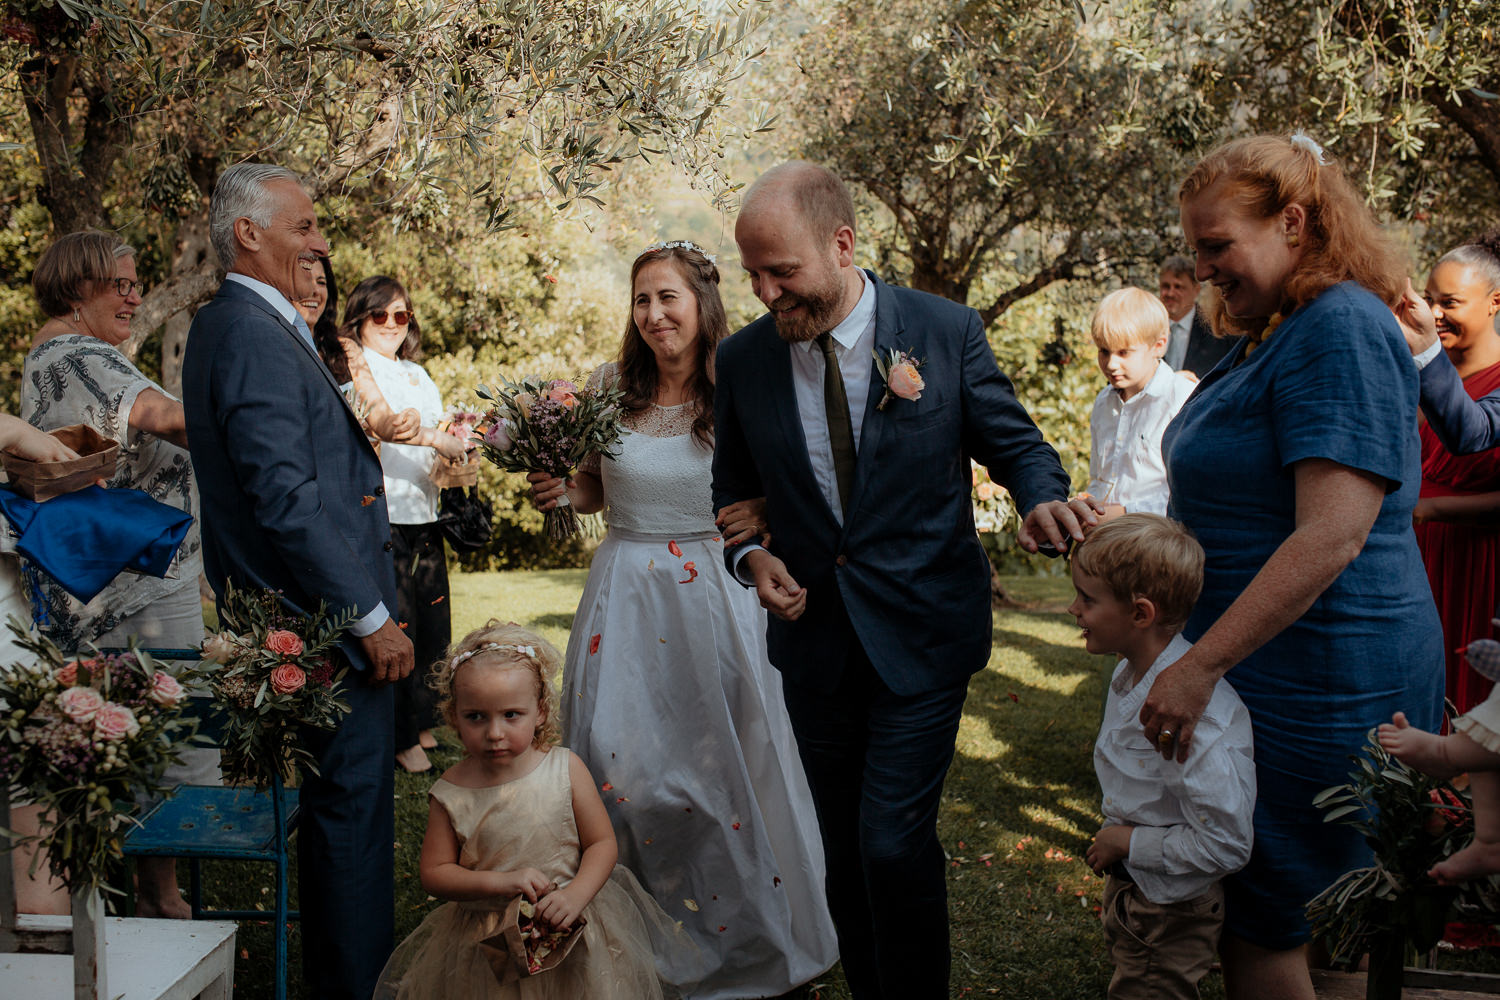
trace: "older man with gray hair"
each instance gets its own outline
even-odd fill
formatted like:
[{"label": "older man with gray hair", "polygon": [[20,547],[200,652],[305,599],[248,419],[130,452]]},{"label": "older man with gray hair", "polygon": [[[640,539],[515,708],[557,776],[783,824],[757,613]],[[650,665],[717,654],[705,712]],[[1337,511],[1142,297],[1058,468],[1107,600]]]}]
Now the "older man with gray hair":
[{"label": "older man with gray hair", "polygon": [[312,746],[319,772],[305,775],[301,790],[300,876],[304,991],[313,997],[367,1000],[393,944],[394,877],[393,724],[391,683],[412,671],[413,648],[390,615],[397,598],[381,466],[361,426],[313,347],[311,333],[291,303],[311,296],[320,258],[328,254],[312,202],[293,172],[271,165],[239,164],[223,172],[209,207],[211,240],[228,274],[215,298],[195,315],[184,358],[183,395],[191,457],[200,489],[205,572],[221,602],[227,585],[275,590],[292,613],[312,613],[321,605],[355,616],[341,649],[353,667],[345,696],[352,709],[334,733],[318,734]]}]

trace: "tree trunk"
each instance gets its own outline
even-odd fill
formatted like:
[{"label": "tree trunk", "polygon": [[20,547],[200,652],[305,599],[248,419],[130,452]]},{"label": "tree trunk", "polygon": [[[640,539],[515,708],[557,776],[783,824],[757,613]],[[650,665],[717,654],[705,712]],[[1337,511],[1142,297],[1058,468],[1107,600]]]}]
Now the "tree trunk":
[{"label": "tree trunk", "polygon": [[91,227],[103,227],[107,222],[102,200],[104,182],[118,154],[125,132],[108,105],[108,94],[84,88],[83,136],[76,136],[68,105],[78,84],[80,58],[74,53],[50,53],[25,60],[18,74],[44,180],[39,190],[38,199],[50,212],[56,233],[65,234]]}]

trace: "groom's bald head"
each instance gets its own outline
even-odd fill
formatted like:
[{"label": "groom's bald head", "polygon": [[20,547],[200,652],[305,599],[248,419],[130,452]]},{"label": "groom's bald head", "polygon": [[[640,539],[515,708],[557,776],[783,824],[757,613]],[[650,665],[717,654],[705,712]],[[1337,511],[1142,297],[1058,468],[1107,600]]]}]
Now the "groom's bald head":
[{"label": "groom's bald head", "polygon": [[767,211],[779,213],[785,221],[788,210],[806,226],[810,235],[820,242],[830,240],[841,227],[855,228],[855,216],[852,198],[842,180],[827,167],[804,161],[790,161],[771,168],[760,176],[747,191],[742,202],[740,217]]}]

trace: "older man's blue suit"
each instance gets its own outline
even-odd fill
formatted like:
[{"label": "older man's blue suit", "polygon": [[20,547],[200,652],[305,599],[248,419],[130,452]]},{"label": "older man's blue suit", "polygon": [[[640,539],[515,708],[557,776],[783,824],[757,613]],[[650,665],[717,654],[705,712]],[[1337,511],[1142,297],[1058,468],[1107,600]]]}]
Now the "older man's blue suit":
[{"label": "older man's blue suit", "polygon": [[817,803],[829,867],[828,889],[845,969],[857,997],[946,997],[947,916],[942,850],[935,833],[936,812],[969,677],[986,664],[991,646],[989,570],[972,517],[970,457],[984,465],[1024,511],[1041,501],[1066,499],[1071,482],[998,369],[976,312],[945,299],[884,284],[870,275],[876,289],[876,351],[902,350],[921,360],[925,387],[918,401],[894,399],[880,412],[883,383],[874,371],[862,425],[848,517],[842,527],[815,482],[795,398],[789,350],[768,314],[721,343],[716,360],[715,507],[763,495],[773,551],[807,593],[806,612],[794,623],[771,618],[767,640],[772,662],[782,672],[788,706]]},{"label": "older man's blue suit", "polygon": [[[184,361],[183,394],[191,456],[201,495],[204,562],[209,582],[222,601],[225,585],[278,590],[292,609],[309,612],[325,601],[332,611],[351,609],[360,618],[380,603],[397,608],[381,465],[352,411],[311,346],[254,291],[228,280],[193,320]],[[370,687],[357,672],[347,682],[351,711],[334,734],[311,733],[321,775],[306,775],[301,791],[300,878],[305,988],[312,997],[368,999],[393,944],[393,719],[390,687]],[[357,642],[345,641],[343,649],[358,672],[369,666]]]}]

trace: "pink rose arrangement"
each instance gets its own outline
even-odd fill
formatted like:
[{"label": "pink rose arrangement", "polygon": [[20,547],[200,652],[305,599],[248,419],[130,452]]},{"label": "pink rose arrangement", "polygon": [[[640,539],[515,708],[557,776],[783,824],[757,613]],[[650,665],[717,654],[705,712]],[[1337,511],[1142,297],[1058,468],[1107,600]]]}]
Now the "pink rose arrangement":
[{"label": "pink rose arrangement", "polygon": [[[502,377],[496,386],[479,385],[477,394],[494,405],[485,418],[488,428],[479,445],[487,460],[509,473],[541,472],[553,477],[567,478],[587,454],[610,455],[620,436],[620,389],[615,386],[587,386],[581,389],[573,380],[530,377],[514,382]],[[563,540],[578,531],[578,517],[564,496],[543,516],[547,533],[554,540]]]},{"label": "pink rose arrangement", "polygon": [[275,592],[240,590],[228,587],[221,605],[221,618],[228,630],[205,641],[202,655],[224,665],[212,675],[211,685],[226,715],[221,742],[222,767],[227,781],[266,787],[274,780],[291,782],[299,765],[316,772],[316,761],[300,740],[303,727],[333,730],[349,709],[341,694],[344,670],[339,664],[338,643],[354,611],[332,615],[322,606],[313,614],[297,614],[285,606]]},{"label": "pink rose arrangement", "polygon": [[925,362],[914,358],[906,352],[892,349],[883,358],[879,352],[873,352],[877,368],[885,384],[884,393],[876,409],[882,411],[894,399],[913,401],[920,399],[925,383],[919,372]]},{"label": "pink rose arrangement", "polygon": [[95,888],[120,854],[122,840],[139,809],[138,796],[156,797],[166,791],[161,777],[197,724],[181,715],[185,692],[199,677],[197,668],[156,662],[142,650],[69,660],[49,641],[13,628],[26,660],[0,668],[0,771],[20,796],[42,807],[41,830],[33,839],[44,845],[50,871],[71,889]]},{"label": "pink rose arrangement", "polygon": [[984,467],[971,462],[971,500],[976,529],[982,533],[1004,533],[1010,530],[1017,513],[1011,496],[1003,486],[992,481]]}]

